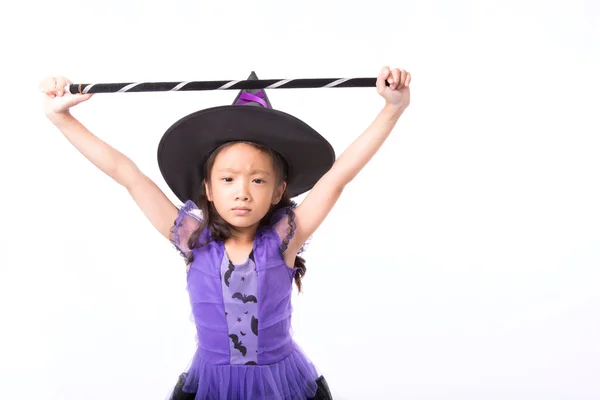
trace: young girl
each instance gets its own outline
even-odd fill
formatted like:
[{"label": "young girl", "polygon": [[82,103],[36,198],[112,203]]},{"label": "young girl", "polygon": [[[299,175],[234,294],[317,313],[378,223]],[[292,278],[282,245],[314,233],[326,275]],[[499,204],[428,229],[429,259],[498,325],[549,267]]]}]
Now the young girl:
[{"label": "young girl", "polygon": [[[87,159],[125,188],[155,228],[180,251],[186,261],[188,290],[198,336],[198,347],[190,366],[180,377],[171,395],[172,399],[218,400],[271,399],[332,399],[327,383],[290,337],[291,298],[293,282],[301,290],[301,279],[306,270],[303,259],[299,255],[305,242],[325,219],[344,189],[379,149],[410,102],[410,74],[403,70],[384,67],[377,78],[377,91],[385,100],[385,104],[373,123],[346,150],[337,160],[329,143],[308,125],[288,114],[273,109],[264,90],[241,91],[232,105],[212,108],[191,114],[176,122],[164,135],[158,148],[158,161],[163,178],[184,206],[177,208],[151,179],[145,176],[130,159],[95,136],[70,114],[69,109],[93,96],[64,93],[64,87],[72,82],[62,77],[47,77],[40,85],[45,94],[45,115]],[[298,206],[290,199],[309,190],[305,200]],[[253,72],[249,79],[257,79]]]}]

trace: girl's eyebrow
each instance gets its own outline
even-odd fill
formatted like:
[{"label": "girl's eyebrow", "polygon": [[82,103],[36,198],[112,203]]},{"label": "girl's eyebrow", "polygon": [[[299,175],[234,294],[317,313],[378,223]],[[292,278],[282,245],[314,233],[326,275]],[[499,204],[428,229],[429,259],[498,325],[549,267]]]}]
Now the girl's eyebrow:
[{"label": "girl's eyebrow", "polygon": [[[250,174],[254,174],[261,173],[268,176],[272,175],[268,172],[268,171],[260,169],[255,169],[250,171]],[[239,173],[239,171],[235,169],[231,168],[220,168],[222,169],[218,169],[217,172],[222,172]]]}]

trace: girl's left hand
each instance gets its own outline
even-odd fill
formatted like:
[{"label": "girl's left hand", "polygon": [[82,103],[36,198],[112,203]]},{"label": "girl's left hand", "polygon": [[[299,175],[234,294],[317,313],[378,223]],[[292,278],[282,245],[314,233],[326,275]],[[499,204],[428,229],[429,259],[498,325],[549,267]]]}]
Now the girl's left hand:
[{"label": "girl's left hand", "polygon": [[[410,102],[410,92],[409,85],[411,80],[411,76],[409,72],[397,68],[391,69],[386,66],[381,70],[376,83],[378,93],[385,99],[387,104],[403,110],[409,106]],[[389,87],[385,85],[386,80],[389,84]]]}]

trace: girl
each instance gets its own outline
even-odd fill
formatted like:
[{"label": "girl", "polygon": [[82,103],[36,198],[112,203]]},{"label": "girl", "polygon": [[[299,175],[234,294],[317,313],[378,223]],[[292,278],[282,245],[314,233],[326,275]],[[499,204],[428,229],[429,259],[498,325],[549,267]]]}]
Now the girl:
[{"label": "girl", "polygon": [[[177,121],[163,136],[158,149],[158,162],[165,181],[184,205],[178,209],[151,179],[145,176],[130,159],[95,136],[70,114],[69,109],[93,96],[65,93],[64,87],[72,82],[62,77],[47,77],[40,85],[45,94],[45,115],[87,159],[125,188],[155,228],[176,247],[186,261],[188,290],[198,336],[198,347],[190,366],[180,377],[170,399],[223,400],[240,399],[332,399],[327,383],[290,337],[292,283],[301,289],[301,280],[306,270],[303,259],[299,255],[305,242],[325,219],[344,189],[379,149],[410,102],[410,74],[403,70],[384,67],[377,78],[377,91],[385,100],[385,104],[373,123],[348,148],[337,160],[329,143],[305,123],[290,115],[273,109],[263,90],[241,91],[232,105],[201,110]],[[290,199],[309,190],[305,200],[298,206]],[[253,72],[249,79],[258,79]]]}]

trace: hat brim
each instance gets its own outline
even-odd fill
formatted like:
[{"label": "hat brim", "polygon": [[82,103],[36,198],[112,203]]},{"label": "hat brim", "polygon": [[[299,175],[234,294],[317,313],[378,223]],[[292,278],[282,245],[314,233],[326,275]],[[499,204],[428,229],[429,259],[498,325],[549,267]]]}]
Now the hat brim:
[{"label": "hat brim", "polygon": [[204,164],[212,152],[222,144],[234,141],[249,141],[265,145],[277,152],[286,160],[288,167],[287,190],[291,197],[297,196],[311,189],[316,183],[331,167],[335,161],[335,153],[329,142],[309,125],[297,118],[284,112],[270,108],[229,105],[205,109],[186,116],[172,125],[163,136],[158,147],[158,160],[159,168],[167,184],[180,201],[196,200],[204,180]]}]

